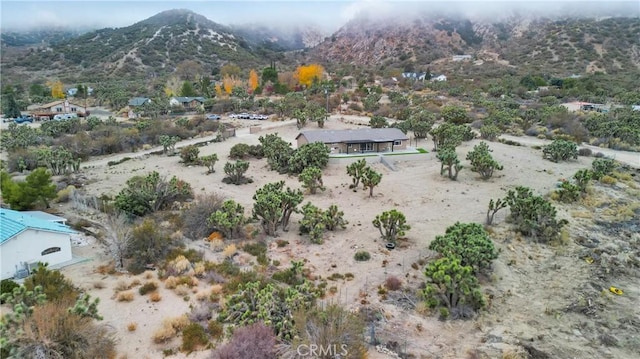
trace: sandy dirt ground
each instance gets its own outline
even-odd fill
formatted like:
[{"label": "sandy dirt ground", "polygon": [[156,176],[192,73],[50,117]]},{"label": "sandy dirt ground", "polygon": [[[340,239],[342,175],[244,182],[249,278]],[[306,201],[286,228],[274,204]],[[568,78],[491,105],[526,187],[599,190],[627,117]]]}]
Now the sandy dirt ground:
[{"label": "sandy dirt ground", "polygon": [[[327,190],[314,195],[307,194],[303,203],[310,201],[323,209],[334,203],[344,212],[349,224],[346,230],[328,233],[322,246],[311,244],[297,233],[299,214],[293,214],[290,230],[279,235],[291,244],[278,249],[270,238],[269,258],[281,261],[280,269],[288,267],[291,260],[304,258],[313,273],[326,278],[333,273],[353,273],[353,281],[328,282],[339,290],[325,299],[357,311],[365,297],[370,306],[384,315],[375,335],[384,343],[397,342],[401,352],[411,353],[417,358],[464,358],[480,347],[490,357],[499,357],[526,344],[544,347],[555,358],[624,358],[631,353],[622,347],[605,347],[589,344],[580,327],[585,318],[559,318],[548,314],[549,308],[559,307],[572,287],[589,280],[588,266],[582,259],[562,254],[569,250],[527,243],[526,239],[516,238],[504,222],[506,210],[497,214],[494,241],[502,252],[491,275],[481,279],[485,293],[491,299],[489,307],[476,320],[442,322],[432,315],[421,315],[377,294],[377,288],[391,275],[401,278],[405,287],[417,288],[424,281],[423,266],[411,266],[419,260],[428,260],[435,255],[426,248],[435,237],[457,221],[484,223],[488,200],[504,196],[507,190],[519,185],[528,186],[541,195],[553,190],[561,178],[569,178],[579,169],[589,167],[592,159],[581,157],[576,161],[558,164],[543,160],[540,150],[490,142],[494,158],[506,168],[488,181],[481,181],[477,174],[470,171],[465,155],[479,140],[462,143],[457,152],[465,167],[455,182],[439,174],[440,165],[432,152],[417,160],[405,161],[399,156],[391,157],[395,162],[395,172],[377,162],[373,167],[384,175],[372,198],[363,189],[355,192],[348,188],[350,180],[343,165],[329,165],[322,174]],[[137,157],[116,166],[106,167],[106,162],[116,157],[95,159],[85,164],[83,171],[90,182],[82,190],[95,195],[115,195],[130,177],[156,171],[165,176],[177,176],[191,183],[196,195],[217,193],[240,202],[250,215],[255,190],[267,183],[282,180],[295,189],[300,187],[296,178],[269,171],[265,160],[251,159],[247,174],[255,182],[239,186],[222,184],[224,165],[231,147],[237,143],[258,144],[258,136],[268,132],[275,132],[295,145],[295,136],[299,133],[294,123],[262,123],[273,128],[251,135],[247,128],[238,130],[237,137],[200,147],[200,156],[217,153],[220,159],[213,174],[206,175],[204,167],[186,167],[179,163],[180,158],[136,153]],[[105,322],[117,331],[118,351],[123,358],[161,358],[163,349],[180,347],[179,338],[163,344],[153,344],[152,335],[162,324],[164,318],[179,316],[198,304],[195,292],[187,300],[160,285],[162,300],[154,303],[133,288],[135,295],[132,302],[117,302],[113,291],[119,282],[147,281],[143,275],[103,275],[96,272],[96,267],[110,260],[96,242],[74,249],[77,255],[87,258],[85,262],[64,268],[63,272],[78,285],[101,299],[99,309]],[[398,249],[387,252],[371,222],[378,213],[395,208],[403,212],[412,228]],[[352,128],[356,118],[343,121],[333,118],[326,123],[325,129]],[[373,258],[366,262],[356,262],[353,257],[357,250],[368,250]],[[622,299],[628,306],[638,302],[638,286]],[[217,258],[200,239],[189,244],[205,251],[207,258]],[[391,358],[371,348],[369,358]],[[205,351],[190,354],[188,358],[206,358],[210,354]],[[578,227],[569,226],[571,238],[581,235]],[[561,207],[560,217],[571,219],[570,210]],[[207,291],[209,286],[203,281],[195,291]],[[431,150],[432,141],[423,141],[419,146]],[[129,323],[137,323],[136,331],[126,329]],[[183,358],[186,354],[179,353],[170,357]],[[640,317],[635,309],[636,320],[640,323]]]}]

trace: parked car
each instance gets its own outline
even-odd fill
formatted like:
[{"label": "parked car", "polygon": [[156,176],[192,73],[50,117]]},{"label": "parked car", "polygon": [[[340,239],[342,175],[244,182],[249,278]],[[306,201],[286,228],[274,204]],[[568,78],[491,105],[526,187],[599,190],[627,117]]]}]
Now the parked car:
[{"label": "parked car", "polygon": [[33,123],[33,117],[30,115],[22,115],[22,116],[15,118],[14,121],[17,124],[29,123]]},{"label": "parked car", "polygon": [[214,114],[208,114],[206,117],[207,120],[220,120],[221,118],[221,116]]},{"label": "parked car", "polygon": [[238,114],[238,118],[241,119],[251,119],[251,115],[247,113],[240,113],[242,114]]}]

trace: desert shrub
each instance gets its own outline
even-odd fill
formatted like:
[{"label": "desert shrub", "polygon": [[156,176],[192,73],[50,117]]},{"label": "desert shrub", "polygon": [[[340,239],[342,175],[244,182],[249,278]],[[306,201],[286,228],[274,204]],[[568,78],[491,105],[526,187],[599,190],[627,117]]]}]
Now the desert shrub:
[{"label": "desert shrub", "polygon": [[535,196],[530,188],[519,186],[514,190],[510,190],[505,199],[510,208],[510,214],[509,219],[516,227],[519,232],[525,235],[530,236],[536,241],[547,242],[557,238],[562,227],[568,223],[566,220],[557,220],[557,209],[541,196]]},{"label": "desert shrub", "polygon": [[298,310],[308,310],[315,302],[316,294],[307,281],[302,284],[284,288],[269,283],[265,285],[255,281],[239,285],[238,291],[227,297],[225,307],[219,315],[221,321],[233,323],[240,326],[250,324],[262,320],[270,324],[276,335],[283,340],[288,341],[292,339],[295,334],[294,324],[291,320],[292,313]]},{"label": "desert shrub", "polygon": [[180,156],[182,160],[182,162],[186,165],[196,164],[198,162],[198,158],[199,154],[200,151],[198,147],[194,145],[190,145],[183,147],[180,152]]},{"label": "desert shrub", "polygon": [[182,231],[188,238],[195,239],[200,239],[206,237],[210,234],[215,231],[215,226],[207,221],[211,214],[214,213],[221,208],[224,201],[222,196],[215,194],[209,194],[209,195],[198,197],[195,202],[190,205],[188,209],[182,211],[182,216],[183,222]]},{"label": "desert shrub", "polygon": [[394,276],[389,276],[385,281],[385,287],[389,290],[393,291],[401,289],[402,286],[402,282],[398,277]]},{"label": "desert shrub", "polygon": [[[294,316],[294,320],[297,330],[300,335],[293,340],[290,347],[290,352],[284,354],[280,357],[291,357],[287,354],[296,354],[296,349],[304,345],[308,347],[311,345],[316,345],[321,348],[328,348],[332,346],[337,349],[325,357],[338,358],[366,358],[367,349],[366,344],[362,339],[362,334],[365,330],[365,317],[363,314],[350,312],[339,305],[331,304],[322,309],[317,309],[301,312],[296,312]],[[343,355],[339,355],[343,349],[349,354]],[[312,331],[306,328],[314,328]]]},{"label": "desert shrub", "polygon": [[267,250],[267,246],[265,242],[261,241],[259,242],[253,243],[249,243],[245,244],[242,248],[242,250],[254,256],[258,257],[258,256],[266,254]]},{"label": "desert shrub", "polygon": [[323,243],[323,235],[326,228],[324,215],[322,210],[312,204],[309,202],[302,207],[303,217],[300,221],[300,232],[304,234],[309,234],[310,241],[315,244],[319,244]]},{"label": "desert shrub", "polygon": [[[22,317],[11,324],[4,320],[2,333],[2,346],[0,354],[3,358],[39,358],[45,352],[47,358],[72,358],[76,359],[105,358],[116,356],[114,331],[108,326],[96,324],[94,317],[81,315],[68,307],[69,301],[48,301],[32,306],[29,310],[22,312]],[[9,320],[3,310],[4,319]],[[14,305],[14,313],[17,308]]]},{"label": "desert shrub", "polygon": [[222,337],[224,333],[224,328],[223,324],[216,320],[208,320],[207,330],[209,334],[212,338],[217,340],[221,338],[223,338]]},{"label": "desert shrub", "polygon": [[42,288],[44,294],[49,301],[61,301],[71,299],[75,299],[80,293],[70,280],[65,277],[62,273],[56,270],[50,270],[46,264],[42,264],[24,281],[24,285],[27,290],[34,290],[34,288],[38,286]]},{"label": "desert shrub", "polygon": [[147,218],[138,225],[133,228],[132,233],[132,240],[127,251],[127,257],[131,259],[128,270],[135,274],[142,273],[145,269],[147,264],[153,264],[165,259],[172,248],[178,246],[178,241],[170,237],[162,228],[158,226],[152,218]]},{"label": "desert shrub", "polygon": [[159,173],[154,171],[146,176],[135,176],[126,181],[126,186],[115,198],[114,204],[117,209],[131,215],[144,216],[144,215],[168,208],[176,202],[181,202],[193,198],[193,191],[190,185],[174,176],[169,181],[160,177]]},{"label": "desert shrub", "polygon": [[558,189],[556,190],[557,196],[560,201],[567,202],[573,202],[577,201],[580,197],[581,190],[579,186],[567,180],[563,180],[560,184]]},{"label": "desert shrub", "polygon": [[425,289],[421,292],[428,306],[432,308],[444,307],[447,311],[441,311],[441,317],[445,318],[450,316],[453,319],[457,319],[468,318],[474,315],[475,311],[484,307],[485,303],[477,278],[473,275],[473,268],[469,266],[463,266],[458,258],[444,257],[429,264],[424,273],[427,279],[427,283]]},{"label": "desert shrub", "polygon": [[157,302],[161,301],[162,298],[159,292],[155,291],[150,294],[149,299],[153,302]]},{"label": "desert shrub", "polygon": [[289,243],[288,241],[280,239],[279,238],[276,242],[278,248],[282,248],[288,245]]},{"label": "desert shrub", "polygon": [[123,291],[118,293],[116,299],[120,302],[129,302],[133,301],[134,297],[134,295],[133,291]]},{"label": "desert shrub", "polygon": [[357,261],[368,261],[371,257],[370,253],[366,251],[357,251],[354,255],[354,259]]},{"label": "desert shrub", "polygon": [[147,282],[141,286],[138,290],[139,294],[141,295],[145,295],[148,293],[155,291],[158,287],[157,283],[154,281],[149,281],[151,282]]},{"label": "desert shrub", "polygon": [[605,158],[596,158],[592,163],[592,173],[594,179],[599,180],[606,175],[610,175],[613,171],[615,167],[615,162],[613,159]]},{"label": "desert shrub", "polygon": [[6,293],[13,293],[14,288],[16,288],[20,286],[19,284],[10,279],[5,279],[1,281],[0,282],[0,304],[4,304],[6,302],[5,301],[2,295]]},{"label": "desert shrub", "polygon": [[196,323],[191,323],[184,328],[182,332],[182,341],[181,350],[185,352],[190,353],[198,348],[206,346],[208,343],[208,338],[204,328],[200,324]]},{"label": "desert shrub", "polygon": [[236,329],[228,343],[216,349],[211,356],[212,359],[237,359],[241,358],[264,359],[271,359],[277,357],[275,349],[276,339],[273,330],[261,322],[258,322],[247,326]]},{"label": "desert shrub", "polygon": [[222,205],[220,209],[211,214],[207,221],[222,233],[224,238],[228,239],[232,239],[238,236],[241,227],[246,221],[244,214],[244,207],[233,200],[226,200]]},{"label": "desert shrub", "polygon": [[600,180],[601,183],[611,185],[617,183],[616,177],[615,179],[614,177],[607,175],[605,175],[601,177]]},{"label": "desert shrub", "polygon": [[439,252],[443,256],[455,258],[459,260],[462,266],[469,266],[476,270],[489,267],[493,259],[497,258],[498,254],[493,243],[489,237],[483,226],[477,223],[462,223],[458,222],[447,228],[443,236],[439,235],[429,244],[429,249]]},{"label": "desert shrub", "polygon": [[578,151],[578,156],[586,157],[590,157],[592,154],[592,150],[588,148],[580,148]]},{"label": "desert shrub", "polygon": [[587,192],[587,187],[593,176],[593,172],[587,169],[583,169],[576,172],[573,177],[575,183],[583,194]]},{"label": "desert shrub", "polygon": [[127,324],[127,329],[129,332],[133,332],[134,331],[137,329],[137,323],[135,322],[131,322]]},{"label": "desert shrub", "polygon": [[471,162],[471,170],[480,174],[483,179],[487,179],[491,178],[495,170],[501,170],[504,168],[495,160],[494,160],[490,153],[492,151],[485,142],[482,142],[474,147],[473,150],[468,153],[466,159]]},{"label": "desert shrub", "polygon": [[244,159],[249,155],[250,147],[248,144],[244,143],[238,143],[231,147],[229,157],[233,159]]},{"label": "desert shrub", "polygon": [[577,159],[578,155],[577,145],[572,142],[564,140],[555,140],[550,144],[543,148],[543,158],[548,159],[553,162],[566,161],[572,159]]},{"label": "desert shrub", "polygon": [[321,169],[325,168],[328,163],[330,150],[326,145],[320,142],[310,143],[304,144],[298,148],[293,152],[288,160],[288,173],[295,174],[301,174],[304,169],[310,167],[315,167]]},{"label": "desert shrub", "polygon": [[493,141],[498,138],[502,131],[501,132],[500,128],[494,125],[484,125],[479,129],[481,136],[481,138],[489,141]]}]

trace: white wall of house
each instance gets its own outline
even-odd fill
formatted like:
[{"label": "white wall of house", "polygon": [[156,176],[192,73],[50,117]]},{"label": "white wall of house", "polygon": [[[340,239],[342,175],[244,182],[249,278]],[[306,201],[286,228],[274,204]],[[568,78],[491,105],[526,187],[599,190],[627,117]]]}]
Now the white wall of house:
[{"label": "white wall of house", "polygon": [[[10,278],[14,276],[17,268],[24,268],[25,264],[37,262],[49,263],[49,265],[55,265],[72,259],[71,244],[71,235],[67,233],[62,233],[31,229],[27,229],[14,237],[4,242],[0,247],[1,270],[0,279]],[[48,254],[44,254],[46,249],[59,248],[61,249]]]}]

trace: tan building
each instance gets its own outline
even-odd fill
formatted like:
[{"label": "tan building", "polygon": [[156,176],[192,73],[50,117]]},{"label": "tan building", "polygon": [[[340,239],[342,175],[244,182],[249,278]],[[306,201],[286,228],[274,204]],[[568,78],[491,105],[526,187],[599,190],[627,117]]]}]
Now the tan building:
[{"label": "tan building", "polygon": [[67,100],[59,100],[53,102],[42,105],[32,112],[32,115],[39,118],[47,118],[51,119],[54,116],[60,114],[75,114],[78,116],[82,117],[86,115],[86,109],[83,105],[76,104]]},{"label": "tan building", "polygon": [[308,143],[322,142],[330,149],[332,154],[349,154],[379,152],[390,152],[406,149],[409,139],[403,132],[396,128],[366,128],[364,129],[332,130],[314,130],[301,132],[296,138],[298,147]]}]

